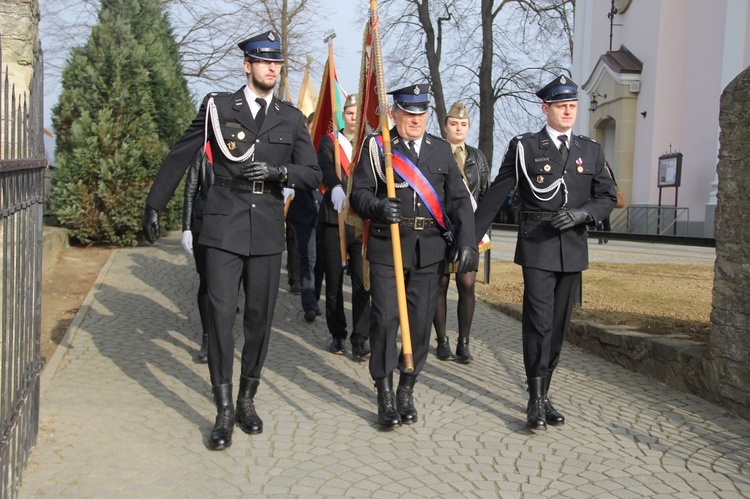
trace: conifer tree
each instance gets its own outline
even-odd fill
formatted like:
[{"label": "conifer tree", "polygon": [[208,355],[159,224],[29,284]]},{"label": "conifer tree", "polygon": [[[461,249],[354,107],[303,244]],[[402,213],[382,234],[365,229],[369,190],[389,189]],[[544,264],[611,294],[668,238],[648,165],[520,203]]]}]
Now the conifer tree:
[{"label": "conifer tree", "polygon": [[[161,10],[158,0],[103,0],[99,14],[99,23],[93,27],[87,45],[74,49],[63,73],[63,92],[53,111],[53,123],[56,131],[58,165],[52,195],[52,207],[60,223],[69,229],[74,238],[85,244],[135,245],[140,235],[140,220],[146,195],[153,179],[170,145],[179,137],[194,113],[186,83],[180,72],[180,63],[168,21]],[[179,217],[182,196],[177,196],[161,217],[165,228],[173,226]]]}]

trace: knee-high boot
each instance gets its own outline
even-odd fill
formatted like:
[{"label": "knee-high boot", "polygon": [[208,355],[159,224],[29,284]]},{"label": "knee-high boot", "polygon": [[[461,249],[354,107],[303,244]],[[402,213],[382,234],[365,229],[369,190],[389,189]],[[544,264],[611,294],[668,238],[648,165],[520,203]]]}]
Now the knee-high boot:
[{"label": "knee-high boot", "polygon": [[378,423],[385,429],[391,429],[402,424],[399,414],[396,408],[395,394],[393,390],[393,374],[391,373],[387,377],[375,379],[375,386],[377,390],[378,412]]},{"label": "knee-high boot", "polygon": [[417,376],[409,375],[401,373],[397,390],[396,395],[398,412],[403,424],[412,424],[417,422],[418,414],[416,409],[413,404],[413,391]]},{"label": "knee-high boot", "polygon": [[526,426],[534,430],[546,430],[547,427],[546,422],[544,404],[544,377],[528,378],[529,401],[527,408],[527,417]]},{"label": "knee-high boot", "polygon": [[551,381],[552,373],[549,371],[545,379],[544,398],[545,417],[547,424],[555,426],[564,424],[566,418],[561,413],[554,408],[548,394]]},{"label": "knee-high boot", "polygon": [[234,424],[234,409],[232,401],[232,383],[218,385],[213,387],[214,398],[217,409],[217,415],[215,423],[209,438],[209,447],[214,450],[222,450],[230,446],[232,442],[232,435]]},{"label": "knee-high boot", "polygon": [[237,402],[236,420],[240,429],[249,434],[258,434],[262,432],[263,428],[263,423],[261,419],[257,414],[254,405],[254,397],[258,389],[260,378],[254,378],[241,376]]}]

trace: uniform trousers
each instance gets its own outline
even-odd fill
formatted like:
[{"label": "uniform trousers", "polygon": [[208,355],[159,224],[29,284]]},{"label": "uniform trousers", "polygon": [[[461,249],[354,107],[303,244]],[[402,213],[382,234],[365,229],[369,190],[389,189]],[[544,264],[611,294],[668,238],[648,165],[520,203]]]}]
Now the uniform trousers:
[{"label": "uniform trousers", "polygon": [[298,284],[300,283],[300,274],[299,253],[294,232],[293,225],[289,223],[286,223],[286,238],[287,260],[287,272],[289,285]]},{"label": "uniform trousers", "polygon": [[522,328],[524,363],[527,378],[544,377],[553,372],[559,361],[565,333],[570,321],[575,294],[582,272],[556,272],[527,267],[523,267],[524,292],[523,301]]},{"label": "uniform trousers", "polygon": [[202,331],[203,335],[209,335],[212,325],[210,320],[207,275],[206,270],[206,247],[198,243],[203,220],[199,218],[193,218],[191,222],[191,230],[193,238],[193,253],[197,272],[199,275],[199,288],[197,297],[199,313],[201,319]]},{"label": "uniform trousers", "polygon": [[208,284],[209,308],[214,334],[209,335],[208,352],[208,362],[212,386],[233,383],[234,337],[233,330],[238,300],[240,279],[244,287],[245,299],[243,324],[244,342],[241,358],[241,376],[259,378],[267,352],[274,312],[279,287],[282,253],[268,255],[246,256],[233,253],[218,248],[208,247],[206,251],[207,280]]},{"label": "uniform trousers", "polygon": [[[397,368],[405,373],[403,357],[397,346],[397,338],[400,338],[400,325],[394,267],[386,265],[370,262],[371,321],[370,334],[371,355],[369,364],[370,374],[373,379],[385,378]],[[444,260],[437,263],[423,267],[404,269],[404,278],[414,366],[413,376],[419,375],[426,361],[428,351],[433,318],[435,313],[437,293],[444,269]]]},{"label": "uniform trousers", "polygon": [[316,293],[315,276],[315,272],[317,253],[316,244],[316,228],[314,225],[302,224],[293,224],[298,251],[299,261],[299,271],[301,290],[301,304],[304,312],[313,311],[317,309],[318,298]]},{"label": "uniform trousers", "polygon": [[[347,335],[347,325],[345,313],[343,286],[344,270],[342,263],[339,229],[337,225],[321,223],[322,254],[317,257],[322,260],[325,278],[326,319],[329,332],[335,338],[345,339]],[[362,243],[356,239],[354,227],[345,225],[346,249],[348,253],[352,290],[352,330],[351,341],[354,345],[368,339],[370,323],[370,298],[369,291],[365,290],[363,282],[363,268]]]}]

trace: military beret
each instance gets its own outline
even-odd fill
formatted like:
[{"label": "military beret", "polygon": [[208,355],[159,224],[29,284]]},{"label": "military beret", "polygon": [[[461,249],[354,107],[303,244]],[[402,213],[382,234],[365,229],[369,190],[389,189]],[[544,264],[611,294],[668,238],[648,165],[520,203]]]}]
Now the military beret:
[{"label": "military beret", "polygon": [[561,75],[536,92],[536,95],[545,103],[578,100],[578,86],[571,80]]},{"label": "military beret", "polygon": [[279,36],[272,31],[267,31],[242,41],[238,43],[238,47],[243,51],[245,56],[260,60],[273,61],[283,61],[281,50],[281,42]]},{"label": "military beret", "polygon": [[430,88],[428,84],[416,84],[403,88],[388,92],[389,95],[392,95],[394,103],[397,107],[410,114],[421,114],[427,112],[429,105],[429,90]]}]

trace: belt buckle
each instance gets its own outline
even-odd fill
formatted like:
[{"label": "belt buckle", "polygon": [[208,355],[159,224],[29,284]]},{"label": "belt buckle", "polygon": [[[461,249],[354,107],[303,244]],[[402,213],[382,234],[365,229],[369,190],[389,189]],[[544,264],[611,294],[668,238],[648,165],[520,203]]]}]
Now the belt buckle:
[{"label": "belt buckle", "polygon": [[415,217],[414,220],[414,230],[424,230],[425,226],[425,221],[426,221],[425,217]]},{"label": "belt buckle", "polygon": [[257,181],[253,181],[252,188],[252,193],[255,194],[262,194],[264,190],[264,181],[260,180],[255,180]]}]

